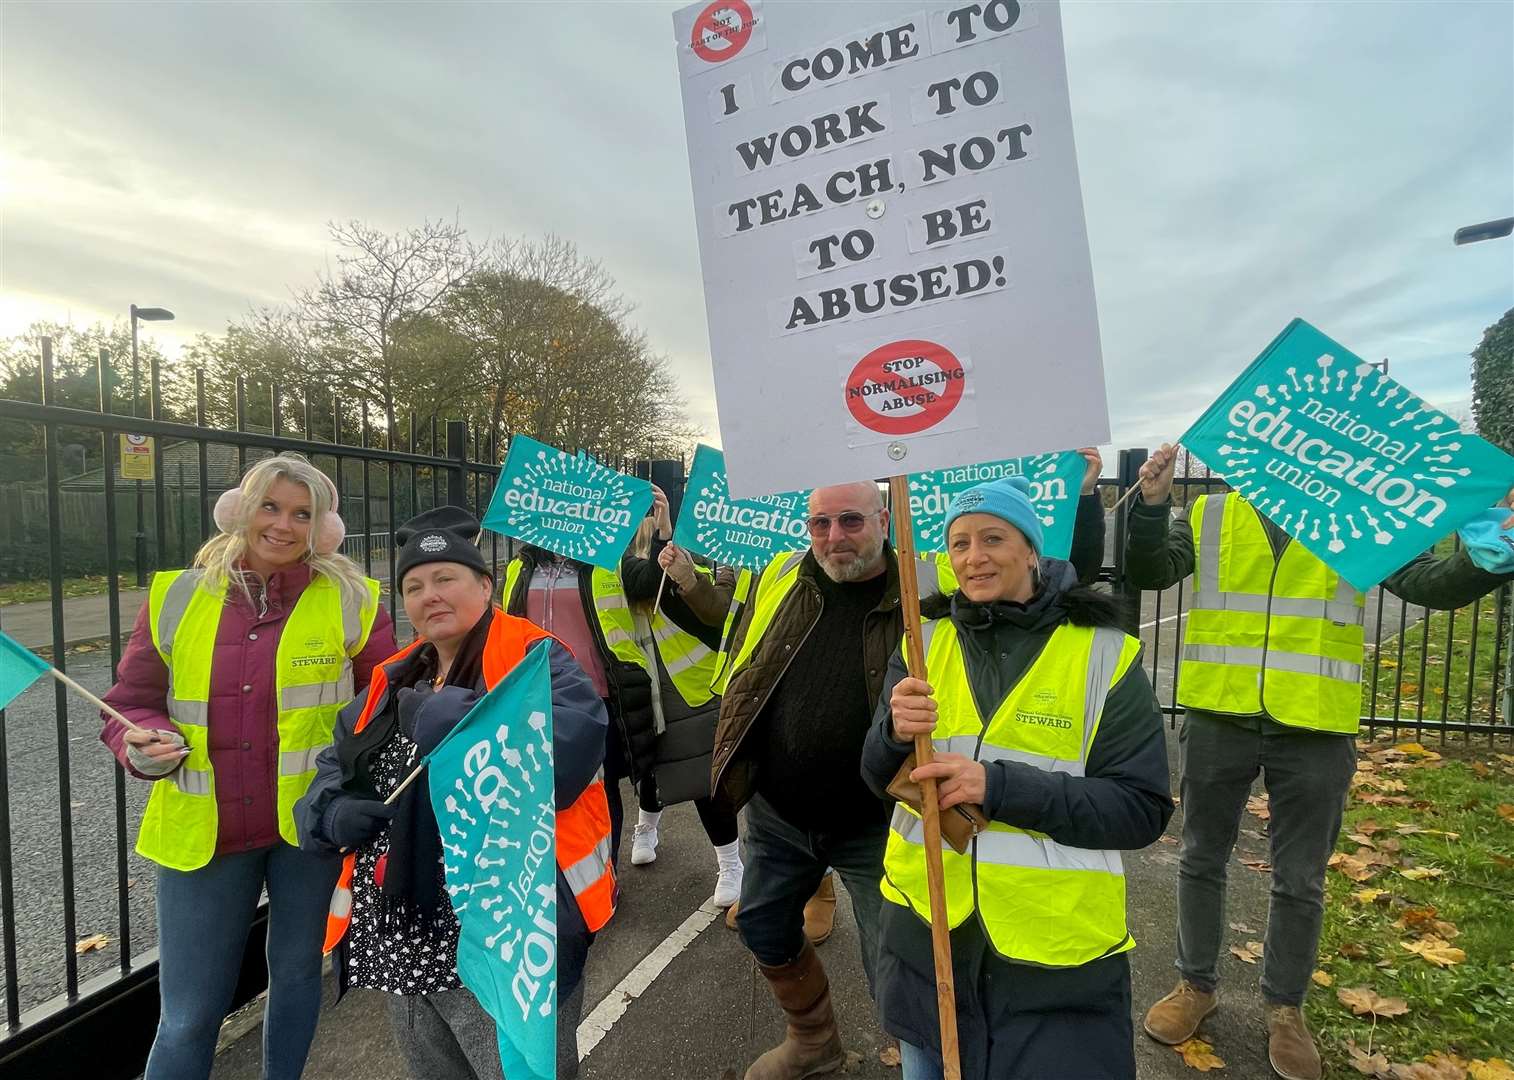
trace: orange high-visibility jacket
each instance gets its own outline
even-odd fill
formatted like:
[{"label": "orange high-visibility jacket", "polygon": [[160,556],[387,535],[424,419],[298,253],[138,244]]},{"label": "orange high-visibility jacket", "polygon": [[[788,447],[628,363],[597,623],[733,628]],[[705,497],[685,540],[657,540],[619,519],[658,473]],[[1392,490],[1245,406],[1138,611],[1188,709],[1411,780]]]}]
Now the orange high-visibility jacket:
[{"label": "orange high-visibility jacket", "polygon": [[[602,769],[572,804],[556,811],[556,858],[591,933],[603,927],[615,912],[616,882],[609,858],[611,828],[606,789]],[[531,643],[553,636],[528,620],[509,615],[497,607],[484,646],[482,662],[485,684],[491,689],[522,660]],[[347,853],[329,910],[324,951],[329,953],[344,937],[351,922],[351,889],[356,853]],[[354,727],[354,735],[362,731],[380,706],[385,703],[388,687],[387,668],[423,643],[423,639],[412,643],[374,669],[364,706]]]}]

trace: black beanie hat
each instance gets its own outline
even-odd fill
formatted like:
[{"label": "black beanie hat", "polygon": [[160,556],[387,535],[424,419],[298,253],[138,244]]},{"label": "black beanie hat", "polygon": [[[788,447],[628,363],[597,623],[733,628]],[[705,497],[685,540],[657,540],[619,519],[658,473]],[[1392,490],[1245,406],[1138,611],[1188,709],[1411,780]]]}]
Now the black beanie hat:
[{"label": "black beanie hat", "polygon": [[400,546],[396,560],[396,578],[401,589],[406,574],[417,566],[434,562],[449,562],[463,565],[489,576],[493,576],[475,540],[481,530],[480,522],[465,509],[448,505],[435,507],[413,517],[397,530],[396,538]]}]

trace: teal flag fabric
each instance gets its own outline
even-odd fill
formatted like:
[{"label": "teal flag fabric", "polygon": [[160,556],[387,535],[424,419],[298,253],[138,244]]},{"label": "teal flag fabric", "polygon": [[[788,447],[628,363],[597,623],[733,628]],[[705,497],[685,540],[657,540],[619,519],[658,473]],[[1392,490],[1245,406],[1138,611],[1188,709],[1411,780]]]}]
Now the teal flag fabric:
[{"label": "teal flag fabric", "polygon": [[673,539],[678,546],[722,564],[760,570],[777,555],[807,548],[808,490],[781,493],[749,499],[733,499],[729,496],[723,452],[702,444],[695,451]]},{"label": "teal flag fabric", "polygon": [[426,758],[429,794],[443,842],[445,886],[461,926],[456,965],[462,981],[496,1022],[503,1073],[512,1080],[550,1080],[555,1074],[556,1029],[557,908],[553,742],[549,648],[545,640],[532,645],[524,659],[482,699]]},{"label": "teal flag fabric", "polygon": [[602,569],[617,570],[620,559],[654,500],[649,482],[611,470],[581,451],[574,455],[519,434],[514,436],[482,523],[485,528]]},{"label": "teal flag fabric", "polygon": [[908,478],[914,541],[918,553],[938,553],[946,551],[945,515],[955,495],[977,485],[1007,476],[1024,476],[1030,483],[1030,499],[1042,523],[1045,556],[1064,559],[1069,556],[1086,461],[1076,451],[1063,451],[910,474]]},{"label": "teal flag fabric", "polygon": [[1294,319],[1180,440],[1183,444],[1251,503],[1354,586],[1365,591],[1503,498],[1514,482],[1514,458],[1478,436],[1462,432],[1454,420],[1302,319]]},{"label": "teal flag fabric", "polygon": [[4,709],[39,678],[50,670],[50,666],[8,635],[0,631],[0,709]]}]

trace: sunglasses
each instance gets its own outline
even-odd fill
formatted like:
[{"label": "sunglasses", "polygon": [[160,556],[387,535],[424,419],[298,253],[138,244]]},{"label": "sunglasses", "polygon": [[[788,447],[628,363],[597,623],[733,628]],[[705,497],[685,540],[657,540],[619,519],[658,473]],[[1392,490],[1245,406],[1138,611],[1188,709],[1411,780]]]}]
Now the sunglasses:
[{"label": "sunglasses", "polygon": [[806,522],[809,533],[813,536],[824,536],[829,534],[833,521],[840,525],[845,533],[855,533],[861,530],[866,521],[882,512],[881,510],[867,513],[852,511],[845,512],[833,518],[823,515],[810,516]]}]

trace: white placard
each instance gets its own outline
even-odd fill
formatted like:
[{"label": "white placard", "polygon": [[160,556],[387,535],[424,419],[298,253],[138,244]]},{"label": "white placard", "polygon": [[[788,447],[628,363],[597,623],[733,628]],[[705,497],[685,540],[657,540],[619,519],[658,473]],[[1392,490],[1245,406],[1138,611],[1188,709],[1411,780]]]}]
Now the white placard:
[{"label": "white placard", "polygon": [[1072,132],[1059,7],[1055,2],[844,3],[766,4],[759,0],[715,0],[681,9],[674,20],[720,423],[731,493],[742,497],[1108,442],[1110,432],[1091,271]]}]

